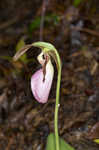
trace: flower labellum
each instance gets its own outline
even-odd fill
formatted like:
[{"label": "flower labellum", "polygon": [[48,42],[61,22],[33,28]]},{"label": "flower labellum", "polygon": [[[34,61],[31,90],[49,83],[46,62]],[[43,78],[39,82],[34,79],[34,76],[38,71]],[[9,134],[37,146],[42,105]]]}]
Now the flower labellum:
[{"label": "flower labellum", "polygon": [[52,65],[49,55],[46,54],[45,56],[43,52],[40,52],[42,53],[38,56],[38,60],[39,62],[42,66],[42,68],[32,75],[31,80],[31,86],[32,92],[36,100],[41,103],[45,103],[47,102],[51,87],[54,73],[53,65]]}]

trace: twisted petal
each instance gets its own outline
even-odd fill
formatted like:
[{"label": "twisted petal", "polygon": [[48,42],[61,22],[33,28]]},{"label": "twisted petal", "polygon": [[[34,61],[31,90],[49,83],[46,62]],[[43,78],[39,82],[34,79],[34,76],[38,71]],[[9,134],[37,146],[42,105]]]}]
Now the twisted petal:
[{"label": "twisted petal", "polygon": [[49,64],[52,66],[47,66],[46,69],[46,73],[44,82],[43,79],[44,75],[43,74],[43,70],[41,69],[37,71],[33,76],[32,74],[31,82],[31,86],[32,92],[36,100],[41,103],[45,103],[47,102],[51,87],[52,83],[53,77],[54,72],[52,64]]}]

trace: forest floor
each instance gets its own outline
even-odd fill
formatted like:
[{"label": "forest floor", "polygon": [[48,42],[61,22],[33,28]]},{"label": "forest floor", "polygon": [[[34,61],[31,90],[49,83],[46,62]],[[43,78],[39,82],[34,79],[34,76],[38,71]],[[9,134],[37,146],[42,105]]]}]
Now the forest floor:
[{"label": "forest floor", "polygon": [[32,75],[40,66],[37,61],[36,57],[39,53],[37,48],[33,48],[29,50],[23,59],[16,62],[13,62],[12,58],[16,52],[17,46],[25,43],[27,44],[41,40],[52,43],[57,49],[61,57],[62,65],[61,96],[60,94],[59,124],[59,135],[77,150],[99,150],[99,144],[95,143],[95,139],[99,139],[99,9],[98,0],[93,2],[89,1],[81,3],[78,7],[74,7],[70,1],[56,0],[50,0],[45,3],[39,0],[29,1],[1,0],[0,13],[1,17],[0,18],[0,150],[38,150],[45,149],[46,141],[47,137],[50,132],[54,132],[54,118],[55,96],[56,89],[57,73],[55,74],[51,91],[48,102],[45,104],[41,104],[36,101],[31,92],[30,85],[30,79]]}]

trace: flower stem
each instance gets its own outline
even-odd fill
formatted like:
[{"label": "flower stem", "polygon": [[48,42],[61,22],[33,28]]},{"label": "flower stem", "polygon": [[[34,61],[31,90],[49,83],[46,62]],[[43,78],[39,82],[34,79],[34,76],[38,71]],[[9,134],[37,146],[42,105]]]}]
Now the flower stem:
[{"label": "flower stem", "polygon": [[56,92],[56,99],[55,110],[54,121],[55,135],[55,140],[56,150],[60,150],[59,146],[59,142],[58,127],[58,117],[59,103],[60,89],[61,75],[61,62],[60,57],[57,50],[56,49],[52,44],[44,42],[36,42],[31,45],[33,46],[41,48],[44,53],[48,53],[51,57],[52,56],[56,63],[56,64],[58,71],[57,85]]},{"label": "flower stem", "polygon": [[59,147],[59,140],[58,127],[58,113],[59,107],[60,103],[59,105],[60,90],[61,74],[61,63],[60,58],[56,50],[56,54],[59,66],[58,71],[57,85],[56,94],[56,98],[55,111],[54,121],[55,135],[55,136],[56,150],[57,150],[61,149]]}]

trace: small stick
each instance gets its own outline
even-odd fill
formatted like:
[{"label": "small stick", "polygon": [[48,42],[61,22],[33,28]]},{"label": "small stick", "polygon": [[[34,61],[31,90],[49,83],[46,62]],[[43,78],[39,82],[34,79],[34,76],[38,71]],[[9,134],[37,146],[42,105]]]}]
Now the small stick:
[{"label": "small stick", "polygon": [[41,17],[40,30],[40,41],[43,41],[43,32],[44,24],[44,20],[47,4],[48,6],[49,0],[44,0],[43,3],[42,12]]},{"label": "small stick", "polygon": [[84,32],[91,34],[95,36],[99,36],[99,32],[97,31],[96,31],[86,28],[72,27],[75,29],[79,31]]}]

